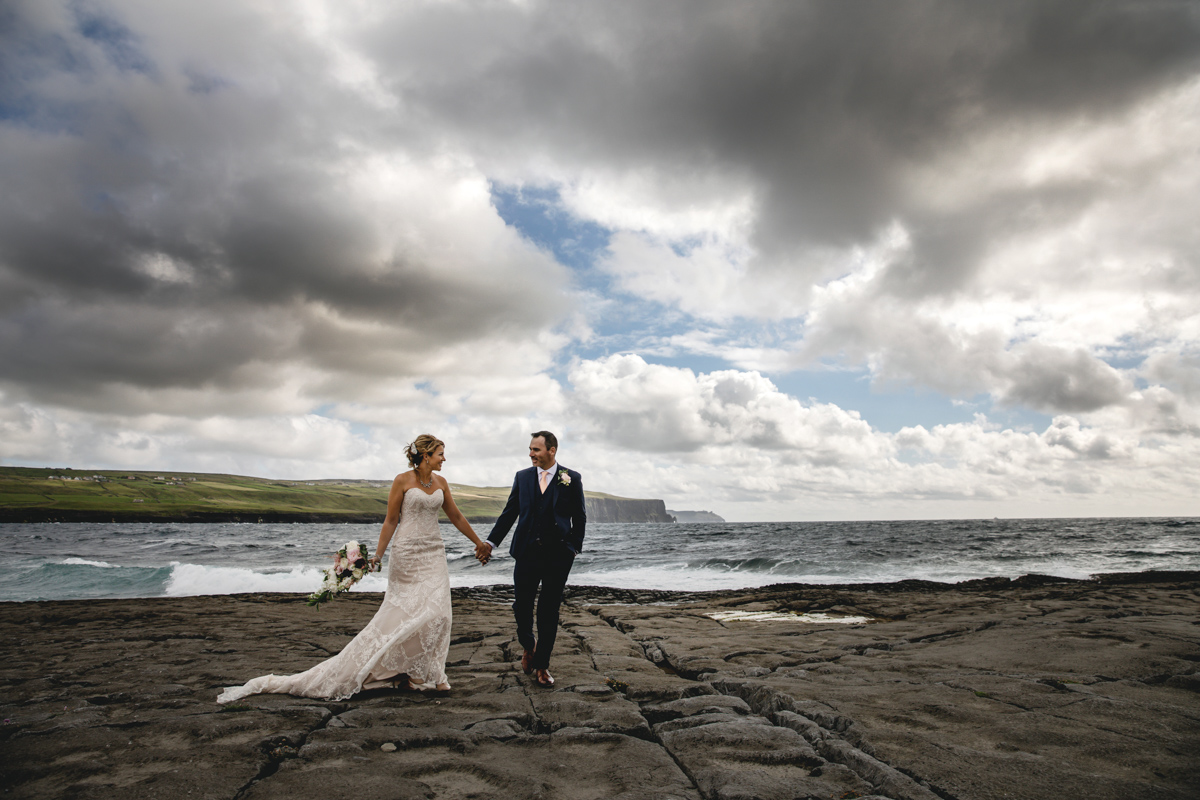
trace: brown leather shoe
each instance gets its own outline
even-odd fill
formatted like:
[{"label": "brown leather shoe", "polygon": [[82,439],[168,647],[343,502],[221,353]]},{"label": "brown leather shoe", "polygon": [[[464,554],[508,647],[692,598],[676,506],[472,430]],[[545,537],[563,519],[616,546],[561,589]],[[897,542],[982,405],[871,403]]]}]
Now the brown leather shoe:
[{"label": "brown leather shoe", "polygon": [[534,656],[534,651],[529,650],[525,650],[521,660],[521,667],[523,672],[528,675],[533,671],[532,667],[532,663]]},{"label": "brown leather shoe", "polygon": [[546,687],[550,687],[554,685],[555,681],[547,669],[537,669],[535,677],[539,685]]}]

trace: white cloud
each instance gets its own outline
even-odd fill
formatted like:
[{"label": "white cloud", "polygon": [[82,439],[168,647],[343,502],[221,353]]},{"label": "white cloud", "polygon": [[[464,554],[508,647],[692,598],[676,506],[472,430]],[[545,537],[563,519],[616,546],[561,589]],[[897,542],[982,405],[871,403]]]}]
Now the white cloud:
[{"label": "white cloud", "polygon": [[790,450],[814,464],[839,464],[862,457],[887,456],[870,447],[870,427],[855,415],[828,405],[804,405],[778,391],[770,381],[757,373],[728,370],[697,375],[688,369],[649,364],[637,355],[620,355],[578,364],[570,373],[576,404],[572,407],[582,423],[603,434],[603,439],[633,450],[656,452],[686,452],[715,447],[743,447],[749,450]]},{"label": "white cloud", "polygon": [[599,174],[590,172],[578,178],[568,173],[555,177],[562,183],[561,196],[565,206],[579,217],[593,220],[606,228],[643,233],[658,240],[681,241],[702,237],[721,242],[738,243],[744,248],[756,214],[756,197],[751,187],[716,170],[699,172],[674,172],[647,168],[622,174]]},{"label": "white cloud", "polygon": [[873,428],[855,413],[827,403],[800,403],[757,373],[728,370],[705,373],[648,363],[633,354],[580,363],[571,371],[573,393],[569,400],[577,448],[608,490],[641,496],[667,496],[670,506],[711,508],[737,519],[844,518],[936,515],[940,513],[998,515],[1020,506],[1049,515],[1070,515],[1090,506],[1111,514],[1137,496],[1156,497],[1161,504],[1154,513],[1180,513],[1200,486],[1200,469],[1185,466],[1171,474],[1171,465],[1200,454],[1200,436],[1166,435],[1153,422],[1124,415],[1086,423],[1072,416],[1059,416],[1041,433],[1000,428],[979,414],[972,423],[905,428],[892,435]]},{"label": "white cloud", "polygon": [[[2,32],[11,112],[0,128],[0,461],[232,470],[285,477],[332,475],[384,477],[403,466],[398,449],[417,432],[432,431],[451,443],[451,476],[465,482],[506,483],[534,427],[562,431],[565,460],[588,470],[588,487],[676,501],[747,517],[993,514],[1000,506],[1040,513],[1161,512],[1195,496],[1200,228],[1193,221],[1200,171],[1196,18],[1177,6],[1076,8],[1073,35],[1062,39],[1055,11],[891,4],[865,20],[844,4],[677,2],[613,8],[611,4],[320,2],[278,6],[221,0],[197,4],[118,0],[95,3],[15,1]],[[987,420],[882,433],[851,407],[787,396],[768,376],[816,367],[868,371],[877,390],[903,385],[1055,415],[1041,433],[1000,429]],[[493,185],[557,187],[562,212],[613,231],[609,249],[573,273],[501,220],[489,194]],[[609,343],[638,353],[597,358]]]}]

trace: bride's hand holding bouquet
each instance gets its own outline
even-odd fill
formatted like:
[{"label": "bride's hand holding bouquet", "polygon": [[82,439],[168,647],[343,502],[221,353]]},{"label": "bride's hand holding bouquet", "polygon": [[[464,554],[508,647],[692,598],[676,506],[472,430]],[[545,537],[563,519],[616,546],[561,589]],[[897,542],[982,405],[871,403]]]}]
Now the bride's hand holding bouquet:
[{"label": "bride's hand holding bouquet", "polygon": [[324,578],[320,589],[308,597],[307,604],[319,608],[320,603],[330,601],[339,594],[348,590],[368,572],[378,570],[378,559],[370,559],[368,548],[356,541],[349,541],[334,556],[334,566],[324,571]]}]

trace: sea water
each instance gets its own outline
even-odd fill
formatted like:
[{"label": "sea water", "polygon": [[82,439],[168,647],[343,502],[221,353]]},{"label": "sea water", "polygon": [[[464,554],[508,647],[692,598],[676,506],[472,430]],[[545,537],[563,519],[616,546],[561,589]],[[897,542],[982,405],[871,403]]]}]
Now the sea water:
[{"label": "sea water", "polygon": [[[1011,578],[1033,573],[1080,579],[1096,573],[1152,570],[1200,570],[1200,518],[1096,518],[1076,519],[680,524],[589,524],[583,554],[576,559],[571,584],[647,589],[700,590],[743,588],[789,582],[817,584],[885,582],[914,579],[948,582],[999,576]],[[316,589],[334,551],[353,538],[375,547],[380,526],[363,524],[111,523],[47,523],[39,524],[0,524],[0,601],[181,596],[257,592],[309,593]],[[452,586],[510,583],[512,563],[505,542],[487,567],[475,562],[470,542],[450,525],[442,525]],[[383,591],[387,582],[382,574],[371,574],[354,591]],[[491,526],[479,524],[476,531],[485,537]]]}]

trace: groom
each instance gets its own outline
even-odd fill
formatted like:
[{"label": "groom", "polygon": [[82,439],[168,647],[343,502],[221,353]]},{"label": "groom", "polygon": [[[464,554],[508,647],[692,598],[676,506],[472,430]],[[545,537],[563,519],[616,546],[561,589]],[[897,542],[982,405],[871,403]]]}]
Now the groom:
[{"label": "groom", "polygon": [[[552,686],[555,682],[548,669],[556,636],[563,591],[575,557],[582,549],[586,520],[581,474],[556,464],[557,437],[547,430],[532,433],[529,451],[532,467],[516,473],[510,496],[487,540],[476,547],[476,556],[485,562],[495,547],[500,545],[515,521],[517,525],[509,551],[515,560],[514,577],[515,601],[513,605],[518,640],[524,649],[522,668],[526,674],[533,672],[539,685]],[[541,591],[537,603],[537,639],[533,630],[535,597],[540,583]]]}]

